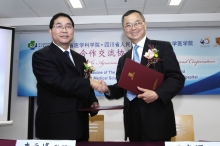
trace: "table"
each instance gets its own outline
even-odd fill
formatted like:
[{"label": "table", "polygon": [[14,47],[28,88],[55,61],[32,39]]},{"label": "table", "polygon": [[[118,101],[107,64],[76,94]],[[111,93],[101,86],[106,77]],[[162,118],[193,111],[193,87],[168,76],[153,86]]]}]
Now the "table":
[{"label": "table", "polygon": [[77,145],[75,146],[165,146],[165,143],[163,142],[80,142],[75,144]]},{"label": "table", "polygon": [[15,146],[16,142],[16,140],[8,140],[0,139],[0,146]]},{"label": "table", "polygon": [[[80,142],[75,144],[77,145],[75,146],[165,146],[165,143],[163,142],[153,142],[155,143],[151,142]],[[16,140],[10,140],[0,139],[0,146],[15,146],[16,142]]]}]

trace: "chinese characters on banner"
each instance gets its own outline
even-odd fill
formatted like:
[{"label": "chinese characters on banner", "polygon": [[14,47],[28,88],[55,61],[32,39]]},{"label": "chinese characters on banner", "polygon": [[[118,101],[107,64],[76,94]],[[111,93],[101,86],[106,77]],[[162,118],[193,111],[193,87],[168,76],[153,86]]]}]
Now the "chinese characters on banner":
[{"label": "chinese characters on banner", "polygon": [[[220,38],[219,31],[211,29],[207,30],[156,30],[147,32],[147,36],[151,39],[162,40],[170,42],[176,54],[182,72],[186,78],[185,86],[184,87],[180,94],[220,94],[220,85],[218,82],[220,78],[219,64],[220,60],[219,56],[220,52]],[[122,30],[116,30],[112,31],[75,31],[75,37],[70,46],[71,49],[82,55],[95,67],[95,71],[91,75],[92,78],[97,80],[102,79],[109,85],[116,83],[116,79],[115,76],[118,59],[128,51],[132,46],[132,45],[128,38],[123,34]],[[32,60],[32,53],[50,44],[51,40],[50,36],[46,33],[34,33],[32,34],[20,34],[19,62],[18,89],[18,96],[36,96],[36,80],[32,72],[31,60]],[[104,95],[96,92],[97,97]]]}]

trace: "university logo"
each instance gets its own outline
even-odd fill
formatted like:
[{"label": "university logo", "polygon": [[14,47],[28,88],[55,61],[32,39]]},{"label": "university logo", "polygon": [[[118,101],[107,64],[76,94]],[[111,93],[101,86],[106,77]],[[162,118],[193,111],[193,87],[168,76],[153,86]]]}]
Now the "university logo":
[{"label": "university logo", "polygon": [[203,45],[209,44],[210,42],[210,38],[208,37],[204,39],[199,40],[201,41],[199,42]]},{"label": "university logo", "polygon": [[36,44],[35,41],[30,41],[30,43],[28,43],[28,48],[30,48],[30,50],[34,50],[37,46],[37,42]]},{"label": "university logo", "polygon": [[220,37],[216,37],[215,40],[215,45],[214,43],[213,47],[216,47],[220,48]]},{"label": "university logo", "polygon": [[220,37],[216,37],[218,38],[215,38],[216,42],[216,46],[220,46]]},{"label": "university logo", "polygon": [[210,37],[206,37],[205,39],[201,39],[200,42],[201,45],[199,46],[202,48],[209,48],[210,46]]}]

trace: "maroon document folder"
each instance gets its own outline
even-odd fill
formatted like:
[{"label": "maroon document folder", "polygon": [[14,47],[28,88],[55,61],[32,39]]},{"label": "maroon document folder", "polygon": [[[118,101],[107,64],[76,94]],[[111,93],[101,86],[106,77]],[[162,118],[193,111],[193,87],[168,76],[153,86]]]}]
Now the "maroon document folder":
[{"label": "maroon document folder", "polygon": [[132,60],[128,58],[127,58],[123,69],[122,72],[121,76],[117,85],[123,88],[136,94],[138,94],[143,93],[137,89],[137,86],[140,86],[139,87],[151,90],[154,90],[159,87],[163,80],[164,75],[161,73],[148,67],[141,64],[137,63]]},{"label": "maroon document folder", "polygon": [[102,106],[95,108],[88,108],[78,109],[78,111],[93,111],[106,110],[114,110],[123,109],[124,107],[124,105],[116,105],[112,106]]}]

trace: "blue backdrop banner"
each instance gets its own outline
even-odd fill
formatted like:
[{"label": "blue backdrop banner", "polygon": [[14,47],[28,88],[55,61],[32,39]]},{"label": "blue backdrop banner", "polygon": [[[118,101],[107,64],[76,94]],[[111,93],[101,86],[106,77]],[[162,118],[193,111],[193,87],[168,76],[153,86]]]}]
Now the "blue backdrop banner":
[{"label": "blue backdrop banner", "polygon": [[[179,94],[183,94],[187,95],[192,94],[220,94],[220,56],[220,37],[219,33],[220,29],[205,29],[197,30],[148,30],[147,35],[149,39],[153,39],[169,41],[173,47],[180,65],[182,72],[186,78],[185,86]],[[95,68],[95,72],[91,75],[93,79],[102,79],[109,85],[116,83],[115,76],[118,59],[127,51],[132,47],[131,43],[123,33],[121,30],[113,30],[111,31],[75,31],[75,37],[71,44],[71,49],[86,57],[92,64]],[[36,96],[36,79],[33,74],[31,65],[32,55],[35,51],[40,49],[50,44],[51,43],[51,39],[48,33],[34,33],[30,34],[20,34],[19,68],[18,83],[18,96]],[[103,94],[96,93],[97,96],[103,96]]]}]

